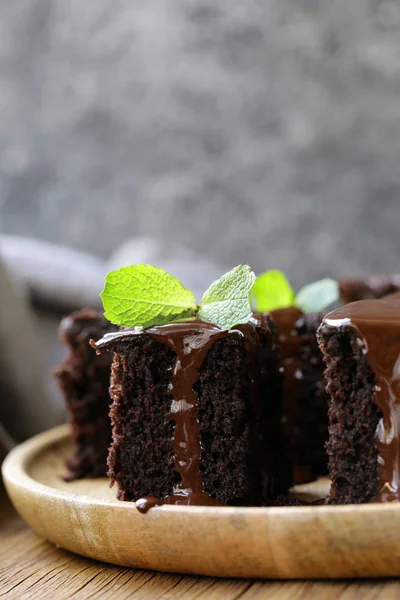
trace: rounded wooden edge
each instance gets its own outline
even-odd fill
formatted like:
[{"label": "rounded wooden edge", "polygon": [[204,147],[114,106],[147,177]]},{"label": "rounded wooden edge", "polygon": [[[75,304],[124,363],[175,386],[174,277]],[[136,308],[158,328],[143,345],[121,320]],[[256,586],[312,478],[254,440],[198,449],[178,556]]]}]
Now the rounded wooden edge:
[{"label": "rounded wooden edge", "polygon": [[[59,443],[70,436],[69,426],[65,424],[56,427],[37,435],[22,443],[9,452],[2,465],[2,474],[6,485],[14,485],[34,491],[38,494],[58,498],[62,497],[69,502],[73,502],[75,498],[79,498],[79,502],[93,505],[119,507],[123,505],[125,509],[131,509],[142,518],[146,516],[138,512],[133,503],[114,500],[104,500],[62,491],[45,485],[32,478],[28,472],[30,464],[34,461],[35,457],[44,451],[53,444]],[[353,513],[355,509],[360,513],[376,513],[377,510],[391,512],[400,513],[400,505],[393,503],[382,504],[378,503],[360,505],[324,505],[269,507],[214,507],[165,505],[151,509],[151,513],[160,512],[174,512],[190,514],[197,512],[204,514],[228,514],[243,515],[266,513],[276,516],[284,514],[310,514],[314,515],[316,510],[322,513],[340,514]]]},{"label": "rounded wooden edge", "polygon": [[12,450],[3,463],[2,471],[6,487],[17,510],[30,526],[45,538],[69,550],[100,560],[126,566],[216,576],[263,578],[330,578],[395,576],[400,574],[400,506],[395,504],[374,504],[353,506],[257,507],[198,507],[170,506],[156,507],[143,516],[132,503],[97,499],[51,488],[33,479],[29,474],[29,467],[38,455],[69,436],[68,426],[61,426],[36,436]]}]

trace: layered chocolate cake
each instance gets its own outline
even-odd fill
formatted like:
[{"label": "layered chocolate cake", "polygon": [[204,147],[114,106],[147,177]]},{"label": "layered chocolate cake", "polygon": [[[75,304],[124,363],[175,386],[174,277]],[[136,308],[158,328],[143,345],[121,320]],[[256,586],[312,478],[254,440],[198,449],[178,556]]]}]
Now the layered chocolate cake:
[{"label": "layered chocolate cake", "polygon": [[399,438],[400,424],[400,298],[398,294],[387,299],[356,301],[327,315],[319,328],[318,336],[326,365],[327,389],[331,397],[329,435],[329,441],[327,447],[332,485],[328,502],[334,504],[360,503],[374,501],[400,501],[400,442]]},{"label": "layered chocolate cake", "polygon": [[110,398],[109,393],[110,374],[112,359],[110,355],[98,356],[89,343],[90,339],[100,337],[107,333],[118,329],[107,321],[101,312],[88,309],[73,313],[62,320],[59,331],[60,338],[69,350],[68,356],[53,372],[63,394],[71,427],[73,448],[72,455],[67,463],[66,481],[87,477],[98,477],[106,475],[108,450],[111,440],[111,425],[109,415]]},{"label": "layered chocolate cake", "polygon": [[291,471],[281,434],[281,378],[279,372],[279,358],[275,329],[270,320],[264,316],[262,322],[254,320],[225,331],[212,324],[196,319],[143,329],[137,328],[106,335],[94,345],[98,352],[110,351],[115,353],[111,381],[113,440],[108,461],[110,479],[118,484],[118,499],[135,501],[139,510],[146,511],[149,507],[164,503],[210,505],[259,505],[268,502],[291,485]]}]

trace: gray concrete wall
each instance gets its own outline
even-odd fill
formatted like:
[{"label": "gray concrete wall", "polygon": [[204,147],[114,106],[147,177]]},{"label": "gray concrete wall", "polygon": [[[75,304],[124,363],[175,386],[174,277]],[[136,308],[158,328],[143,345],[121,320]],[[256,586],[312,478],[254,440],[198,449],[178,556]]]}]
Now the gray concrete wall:
[{"label": "gray concrete wall", "polygon": [[400,237],[400,3],[396,0],[245,0],[113,0],[1,0],[0,7],[0,224],[2,232],[28,234],[90,250],[106,258],[120,241],[137,233],[172,239],[230,265],[247,260],[257,271],[273,266],[283,267],[298,282],[331,273],[399,271]]}]

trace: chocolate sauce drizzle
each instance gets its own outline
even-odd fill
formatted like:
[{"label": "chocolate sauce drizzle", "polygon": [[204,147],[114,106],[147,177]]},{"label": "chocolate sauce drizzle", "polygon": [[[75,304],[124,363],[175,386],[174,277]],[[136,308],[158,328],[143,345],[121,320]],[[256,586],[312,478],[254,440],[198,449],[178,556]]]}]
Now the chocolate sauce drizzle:
[{"label": "chocolate sauce drizzle", "polygon": [[377,380],[373,400],[383,415],[376,429],[376,442],[378,454],[379,493],[376,501],[384,502],[391,501],[400,501],[400,298],[398,294],[392,297],[380,300],[367,300],[354,302],[327,315],[324,321],[329,326],[344,328],[351,328],[355,331],[364,355]]},{"label": "chocolate sauce drizzle", "polygon": [[175,422],[173,441],[174,459],[174,469],[180,476],[180,481],[174,488],[172,494],[164,498],[147,497],[136,500],[136,508],[144,514],[152,507],[164,504],[197,505],[217,506],[223,504],[204,491],[201,470],[200,472],[201,450],[200,426],[197,408],[197,398],[194,387],[204,360],[212,346],[219,340],[229,335],[236,334],[243,338],[244,351],[249,364],[249,371],[255,399],[260,395],[256,393],[257,379],[255,372],[254,355],[255,342],[259,339],[255,329],[255,322],[237,326],[228,331],[223,331],[212,324],[197,319],[189,321],[172,323],[168,325],[151,327],[145,330],[139,329],[122,331],[118,333],[107,335],[95,345],[100,350],[111,343],[127,337],[144,334],[150,335],[156,342],[167,345],[176,355],[169,391],[172,398],[169,418]]}]

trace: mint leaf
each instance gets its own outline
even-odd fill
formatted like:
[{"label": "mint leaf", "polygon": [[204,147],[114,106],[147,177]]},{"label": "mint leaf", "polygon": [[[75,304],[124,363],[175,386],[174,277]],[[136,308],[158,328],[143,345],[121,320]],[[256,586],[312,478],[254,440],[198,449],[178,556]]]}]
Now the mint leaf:
[{"label": "mint leaf", "polygon": [[326,278],[304,286],[297,294],[295,300],[295,306],[296,306],[305,313],[316,312],[320,312],[339,299],[339,286],[337,280]]},{"label": "mint leaf", "polygon": [[199,311],[199,317],[204,320],[213,323],[224,330],[228,330],[232,327],[239,324],[248,322],[252,315],[251,296],[251,292],[255,279],[255,275],[248,265],[239,265],[211,284],[209,288],[204,294],[202,300],[202,305]]},{"label": "mint leaf", "polygon": [[177,319],[195,316],[198,308],[193,293],[184,287],[180,281],[160,268],[149,265],[140,264],[135,266],[128,266],[109,273],[106,278],[105,288],[101,294],[106,318],[114,324],[129,327],[138,326],[149,327],[156,324],[160,325],[168,323]]},{"label": "mint leaf", "polygon": [[293,305],[295,297],[294,291],[285,275],[280,270],[269,270],[258,276],[253,287],[253,293],[255,301],[256,311],[263,312],[272,311],[276,309],[289,307]]},{"label": "mint leaf", "polygon": [[179,280],[159,268],[148,265],[140,265],[124,267],[107,275],[104,289],[101,295],[106,318],[113,323],[125,327],[161,325],[196,316],[213,323],[225,331],[235,325],[248,322],[252,315],[251,298],[251,289],[256,278],[249,266],[238,266],[224,275],[210,286],[203,296],[202,307],[196,305],[193,293],[184,287]]}]

